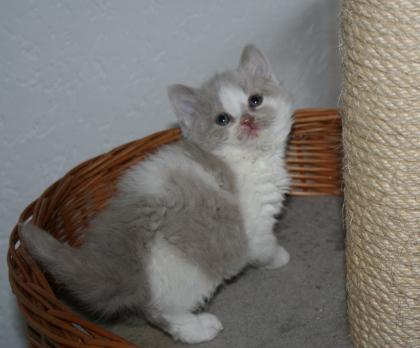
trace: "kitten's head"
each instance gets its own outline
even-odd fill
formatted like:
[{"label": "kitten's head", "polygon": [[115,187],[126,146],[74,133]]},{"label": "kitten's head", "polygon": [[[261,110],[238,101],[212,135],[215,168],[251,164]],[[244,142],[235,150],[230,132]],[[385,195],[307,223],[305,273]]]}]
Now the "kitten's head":
[{"label": "kitten's head", "polygon": [[228,151],[234,147],[242,147],[251,151],[256,149],[269,150],[278,147],[285,142],[291,127],[290,101],[288,96],[275,77],[268,62],[262,53],[252,45],[248,45],[243,49],[238,70],[228,71],[216,75],[199,88],[193,88],[182,85],[173,85],[168,88],[168,95],[179,121],[184,137],[205,149],[213,152]]}]

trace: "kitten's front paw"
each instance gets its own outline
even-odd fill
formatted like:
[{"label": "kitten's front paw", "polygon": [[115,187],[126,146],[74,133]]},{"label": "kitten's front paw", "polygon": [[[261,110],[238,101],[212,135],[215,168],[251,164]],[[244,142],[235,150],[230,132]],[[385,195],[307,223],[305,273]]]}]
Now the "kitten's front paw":
[{"label": "kitten's front paw", "polygon": [[203,313],[195,315],[190,315],[187,320],[185,320],[181,323],[176,323],[172,328],[171,332],[174,337],[175,338],[186,343],[192,344],[199,343],[211,340],[216,337],[219,332],[223,330],[223,326],[217,317],[209,313]]},{"label": "kitten's front paw", "polygon": [[275,269],[281,267],[285,265],[289,262],[290,258],[290,256],[286,249],[279,245],[272,259],[265,267],[267,269]]}]

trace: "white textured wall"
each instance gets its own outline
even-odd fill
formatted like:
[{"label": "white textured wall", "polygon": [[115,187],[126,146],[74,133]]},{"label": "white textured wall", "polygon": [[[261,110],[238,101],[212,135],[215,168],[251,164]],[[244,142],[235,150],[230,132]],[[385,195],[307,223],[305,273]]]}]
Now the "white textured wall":
[{"label": "white textured wall", "polygon": [[176,82],[197,84],[214,72],[235,66],[244,43],[253,42],[264,51],[271,61],[277,74],[296,98],[296,106],[335,106],[338,93],[337,24],[338,0],[316,0],[166,1],[91,1],[1,0],[0,5],[0,220],[1,275],[0,345],[6,347],[23,347],[21,328],[9,289],[5,259],[9,233],[20,211],[47,186],[79,162],[120,144],[166,127],[174,120],[166,96],[166,85]]}]

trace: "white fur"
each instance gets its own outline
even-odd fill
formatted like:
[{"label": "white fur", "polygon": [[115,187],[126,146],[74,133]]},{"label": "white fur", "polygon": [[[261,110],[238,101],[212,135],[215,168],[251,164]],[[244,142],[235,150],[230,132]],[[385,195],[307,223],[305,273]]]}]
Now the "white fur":
[{"label": "white fur", "polygon": [[[273,228],[275,221],[274,215],[280,212],[283,205],[284,198],[289,186],[289,178],[284,163],[285,142],[289,132],[291,123],[290,112],[290,105],[279,98],[265,97],[264,102],[266,106],[270,106],[278,112],[276,123],[261,135],[265,139],[271,140],[260,145],[265,148],[254,151],[247,147],[226,146],[219,154],[228,164],[234,172],[238,189],[240,207],[244,222],[245,231],[248,237],[250,252],[249,258],[251,263],[263,264],[270,268],[280,267],[288,262],[290,257],[285,249],[279,246],[273,232]],[[233,137],[237,130],[233,126],[231,130]]]},{"label": "white fur", "polygon": [[121,188],[131,192],[136,190],[143,195],[148,194],[158,197],[160,193],[164,194],[172,188],[167,187],[168,180],[168,175],[171,169],[183,172],[193,176],[199,177],[203,183],[216,189],[219,187],[215,177],[206,172],[204,168],[185,155],[180,148],[168,146],[162,149],[149,158],[143,161],[141,166],[136,166],[126,174],[121,183]]},{"label": "white fur", "polygon": [[248,97],[243,90],[236,86],[228,85],[221,87],[219,91],[219,98],[225,111],[231,115],[235,117],[239,117],[242,115],[242,111],[247,105],[247,101]]},{"label": "white fur", "polygon": [[206,313],[195,315],[190,313],[197,305],[202,303],[205,299],[210,297],[220,283],[210,278],[199,269],[198,267],[182,257],[178,251],[163,240],[157,239],[152,247],[150,260],[148,268],[151,296],[151,306],[158,310],[161,314],[162,318],[168,322],[168,331],[175,338],[188,343],[197,343],[213,339],[217,334],[223,328],[219,320],[213,315]]},{"label": "white fur", "polygon": [[285,151],[285,146],[278,147],[278,140],[288,139],[287,138],[290,131],[292,120],[290,116],[291,112],[291,108],[290,103],[282,99],[268,96],[264,98],[263,105],[267,107],[271,107],[272,109],[276,110],[279,116],[277,122],[275,126],[269,129],[271,135],[268,135],[274,140],[273,143],[277,148],[271,150],[277,152],[277,155],[283,156]]},{"label": "white fur", "polygon": [[170,328],[170,332],[174,338],[190,344],[199,343],[212,340],[224,328],[217,317],[209,313],[201,313],[196,315],[189,313],[173,315],[165,315],[165,319],[171,324]]},{"label": "white fur", "polygon": [[265,266],[266,269],[275,269],[281,267],[285,265],[289,262],[290,258],[289,254],[285,248],[279,245],[277,246],[277,250],[274,255],[274,256],[271,261],[267,264]]},{"label": "white fur", "polygon": [[278,213],[281,210],[284,196],[288,188],[289,180],[286,172],[281,163],[281,157],[275,154],[244,159],[247,154],[242,154],[242,157],[238,152],[237,157],[230,157],[230,161],[231,167],[236,175],[239,195],[239,199],[242,215],[244,218],[244,226],[250,245],[250,262],[255,263],[268,264],[273,261],[278,251],[278,247],[276,239],[273,233],[273,226],[275,222],[274,214]]},{"label": "white fur", "polygon": [[149,265],[149,273],[152,298],[152,306],[157,307],[163,312],[170,313],[178,313],[193,310],[196,305],[202,303],[214,290],[219,284],[205,274],[195,265],[186,259],[173,247],[163,240],[157,239],[152,248]]}]

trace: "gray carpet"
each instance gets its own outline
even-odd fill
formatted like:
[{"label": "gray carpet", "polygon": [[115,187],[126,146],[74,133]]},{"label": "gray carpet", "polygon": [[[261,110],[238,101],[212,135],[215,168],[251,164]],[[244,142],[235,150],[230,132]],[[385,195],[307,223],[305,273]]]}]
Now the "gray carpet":
[{"label": "gray carpet", "polygon": [[[315,197],[311,198],[293,198],[289,199],[277,229],[280,242],[288,249],[291,255],[291,262],[283,268],[273,271],[253,269],[246,270],[238,279],[222,288],[209,305],[208,311],[218,316],[224,326],[224,331],[213,341],[197,345],[201,348],[222,348],[226,347],[255,348],[259,347],[270,348],[286,347],[291,348],[343,348],[352,347],[347,328],[345,294],[344,251],[343,233],[341,215],[341,199],[334,197]],[[177,347],[192,347],[179,343],[175,343],[170,337],[153,327],[144,324],[140,326],[115,326],[113,331],[146,348]]]}]

